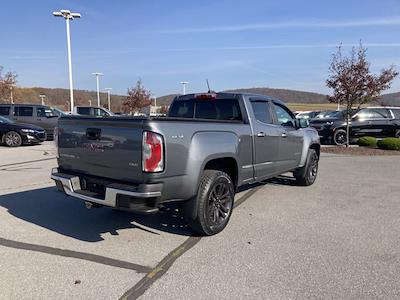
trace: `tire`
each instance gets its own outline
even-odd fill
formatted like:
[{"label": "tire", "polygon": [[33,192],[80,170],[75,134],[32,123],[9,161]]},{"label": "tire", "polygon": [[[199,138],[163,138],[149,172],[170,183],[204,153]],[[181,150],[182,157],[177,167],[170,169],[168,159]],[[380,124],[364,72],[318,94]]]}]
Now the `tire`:
[{"label": "tire", "polygon": [[227,225],[233,210],[234,200],[234,185],[230,177],[224,172],[216,170],[205,170],[201,178],[195,204],[196,214],[195,218],[187,218],[190,226],[195,232],[201,235],[210,236],[221,232]]},{"label": "tire", "polygon": [[309,149],[305,166],[299,168],[293,172],[293,176],[295,177],[297,184],[304,186],[308,186],[312,185],[315,181],[317,177],[318,171],[318,166],[319,158],[315,150],[313,149]]},{"label": "tire", "polygon": [[397,131],[396,129],[395,136],[396,138],[400,138],[400,129],[398,129]]},{"label": "tire", "polygon": [[22,145],[22,139],[21,135],[17,132],[13,131],[8,131],[3,137],[3,141],[6,146],[11,147],[18,147]]},{"label": "tire", "polygon": [[339,130],[336,130],[333,136],[333,140],[334,144],[341,146],[341,145],[345,145],[347,141],[347,135],[346,130],[342,129],[337,129]]}]

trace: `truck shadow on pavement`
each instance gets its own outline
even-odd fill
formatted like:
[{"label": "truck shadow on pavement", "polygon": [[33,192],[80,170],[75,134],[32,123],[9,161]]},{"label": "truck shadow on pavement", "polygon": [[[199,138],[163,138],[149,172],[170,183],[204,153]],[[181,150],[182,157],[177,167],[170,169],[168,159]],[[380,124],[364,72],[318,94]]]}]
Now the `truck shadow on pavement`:
[{"label": "truck shadow on pavement", "polygon": [[128,212],[118,211],[103,207],[102,208],[86,209],[83,202],[66,196],[58,192],[55,187],[39,189],[3,195],[0,196],[0,206],[6,208],[11,215],[23,220],[63,235],[84,241],[91,242],[98,242],[103,240],[102,233],[109,233],[113,235],[118,235],[117,230],[126,229],[130,228],[144,231],[158,235],[159,233],[153,229],[176,234],[190,236],[194,234],[185,222],[180,216],[176,208],[172,205],[167,207],[157,214],[151,215],[139,215]]},{"label": "truck shadow on pavement", "polygon": [[[91,242],[98,242],[104,240],[101,234],[108,233],[114,235],[118,235],[118,230],[130,228],[145,231],[151,234],[159,235],[159,231],[187,236],[191,236],[195,235],[186,222],[181,216],[177,208],[177,204],[171,203],[166,206],[157,214],[146,215],[136,214],[129,212],[119,211],[105,207],[89,209],[85,208],[83,201],[68,197],[57,191],[55,187],[48,187],[39,189],[3,195],[0,196],[0,206],[6,208],[10,214],[18,218],[60,234],[84,241]],[[246,186],[240,189],[241,192],[248,190],[257,186],[266,184],[294,185],[293,179],[288,177],[281,176],[263,183],[259,183]]]}]

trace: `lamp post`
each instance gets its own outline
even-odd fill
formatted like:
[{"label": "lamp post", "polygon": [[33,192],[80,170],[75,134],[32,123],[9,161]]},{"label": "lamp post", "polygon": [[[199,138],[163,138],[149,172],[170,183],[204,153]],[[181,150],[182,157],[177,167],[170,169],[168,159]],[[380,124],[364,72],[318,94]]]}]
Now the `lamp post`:
[{"label": "lamp post", "polygon": [[13,86],[10,86],[10,100],[11,104],[14,104],[13,95]]},{"label": "lamp post", "polygon": [[186,93],[186,85],[190,83],[187,81],[181,81],[180,84],[182,84],[183,88],[183,95],[187,94]]},{"label": "lamp post", "polygon": [[44,105],[45,105],[44,98],[46,98],[46,95],[42,94],[39,95],[39,96],[41,99],[41,104]]},{"label": "lamp post", "polygon": [[95,76],[96,76],[97,93],[97,106],[100,107],[100,92],[99,81],[99,77],[104,75],[103,73],[95,72],[91,74]]},{"label": "lamp post", "polygon": [[81,17],[80,13],[71,13],[71,11],[67,10],[61,10],[53,13],[54,16],[59,17],[63,17],[66,21],[67,40],[68,60],[69,75],[70,95],[70,109],[72,113],[74,107],[73,90],[72,69],[71,49],[70,32],[70,28],[69,21],[74,19],[75,18],[79,18]]},{"label": "lamp post", "polygon": [[107,90],[108,96],[108,108],[111,112],[111,92],[112,88],[105,88],[106,92]]}]

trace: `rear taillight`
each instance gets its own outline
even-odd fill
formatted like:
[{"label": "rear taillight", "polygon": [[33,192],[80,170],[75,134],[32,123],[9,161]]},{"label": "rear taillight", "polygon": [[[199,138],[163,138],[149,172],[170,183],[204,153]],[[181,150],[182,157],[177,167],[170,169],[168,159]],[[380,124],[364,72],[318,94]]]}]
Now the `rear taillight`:
[{"label": "rear taillight", "polygon": [[144,172],[159,172],[163,171],[164,167],[164,156],[163,137],[156,133],[148,131],[144,131],[143,133],[142,152],[143,150],[142,157],[142,168]]}]

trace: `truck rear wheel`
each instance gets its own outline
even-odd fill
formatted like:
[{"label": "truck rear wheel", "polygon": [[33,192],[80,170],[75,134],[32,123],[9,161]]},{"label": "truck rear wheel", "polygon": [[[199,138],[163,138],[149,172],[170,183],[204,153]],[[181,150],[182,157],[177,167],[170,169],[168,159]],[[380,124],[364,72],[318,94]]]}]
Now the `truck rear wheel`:
[{"label": "truck rear wheel", "polygon": [[317,176],[318,170],[318,165],[319,159],[317,154],[315,150],[313,149],[309,149],[305,166],[299,168],[293,172],[293,176],[295,177],[296,181],[299,185],[305,186],[309,186],[313,184],[315,181]]},{"label": "truck rear wheel", "polygon": [[230,177],[224,172],[216,170],[205,170],[201,178],[198,192],[196,202],[197,215],[194,219],[188,220],[191,228],[199,234],[208,236],[216,234],[222,231],[228,223],[233,210],[234,198],[234,186]]}]

